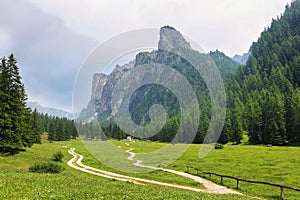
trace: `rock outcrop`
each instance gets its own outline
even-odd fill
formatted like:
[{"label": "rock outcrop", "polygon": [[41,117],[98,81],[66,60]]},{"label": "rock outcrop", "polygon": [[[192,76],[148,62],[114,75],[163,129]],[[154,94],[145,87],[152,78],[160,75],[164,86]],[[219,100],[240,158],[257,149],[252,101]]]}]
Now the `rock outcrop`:
[{"label": "rock outcrop", "polygon": [[232,59],[238,63],[244,65],[246,65],[246,63],[248,59],[248,58],[251,54],[251,51],[250,51],[246,53],[245,53],[242,55],[238,55],[236,54]]},{"label": "rock outcrop", "polygon": [[184,38],[181,33],[174,28],[169,26],[165,26],[160,29],[160,39],[158,44],[158,48],[159,50],[163,50],[170,51],[174,49],[191,49],[190,43],[187,42]]},{"label": "rock outcrop", "polygon": [[[185,76],[193,87],[195,91],[199,91],[197,95],[207,94],[208,92],[205,84],[202,78],[194,67],[181,57],[171,52],[178,50],[190,51],[198,55],[199,52],[192,50],[190,43],[185,40],[181,33],[174,28],[169,26],[165,26],[160,29],[160,39],[158,45],[158,49],[151,52],[141,52],[136,55],[135,60],[127,64],[121,66],[117,65],[111,73],[107,75],[99,73],[96,73],[93,78],[92,91],[91,99],[86,109],[81,112],[81,118],[87,119],[97,113],[98,118],[105,119],[111,115],[113,115],[117,112],[116,108],[111,109],[112,94],[115,87],[124,74],[129,73],[132,69],[141,65],[157,63],[169,66],[175,69],[184,76]],[[168,111],[176,112],[177,100],[170,91],[155,86],[146,86],[138,89],[132,96],[130,108],[137,107],[131,111],[133,118],[138,124],[142,122],[150,106],[156,103],[162,104],[166,109]],[[122,98],[117,102],[121,104]],[[224,59],[228,59],[224,54]],[[218,58],[223,56],[221,53]],[[138,80],[139,76],[134,78]],[[126,90],[126,84],[123,89]]]}]

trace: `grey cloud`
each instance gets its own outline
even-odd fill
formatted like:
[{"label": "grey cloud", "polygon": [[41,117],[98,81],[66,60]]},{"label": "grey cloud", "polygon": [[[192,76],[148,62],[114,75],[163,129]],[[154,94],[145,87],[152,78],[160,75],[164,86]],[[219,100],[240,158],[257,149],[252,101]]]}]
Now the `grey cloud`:
[{"label": "grey cloud", "polygon": [[46,106],[70,107],[72,99],[72,95],[73,83],[78,69],[80,65],[97,43],[95,40],[71,31],[65,26],[62,20],[54,16],[46,14],[29,2],[20,0],[13,1],[0,1],[1,12],[0,23],[0,30],[10,35],[12,42],[10,52],[5,53],[14,53],[18,61],[25,85],[30,98],[43,97],[40,104],[46,104]]}]

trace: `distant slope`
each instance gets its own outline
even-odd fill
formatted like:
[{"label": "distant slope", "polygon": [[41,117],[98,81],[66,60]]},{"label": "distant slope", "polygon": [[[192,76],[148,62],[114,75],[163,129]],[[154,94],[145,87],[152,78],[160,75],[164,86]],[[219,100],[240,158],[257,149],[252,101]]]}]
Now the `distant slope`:
[{"label": "distant slope", "polygon": [[246,63],[248,59],[251,54],[251,51],[250,51],[246,53],[245,53],[242,55],[238,55],[236,54],[232,59],[238,63],[244,65],[246,65]]},{"label": "distant slope", "polygon": [[[109,75],[98,73],[94,74],[92,82],[93,83],[92,90],[91,99],[86,109],[83,109],[80,115],[81,119],[88,119],[96,113],[98,114],[99,119],[106,119],[112,112],[110,105],[111,105],[112,94],[114,87],[119,81],[123,75],[127,73],[131,70],[140,65],[155,63],[163,64],[169,66],[178,71],[187,78],[187,79],[194,88],[198,96],[206,96],[208,92],[206,85],[201,77],[190,64],[175,56],[162,51],[162,49],[174,48],[175,49],[184,49],[193,52],[197,55],[201,54],[193,50],[189,43],[185,39],[179,31],[172,27],[168,26],[163,26],[160,31],[160,39],[158,45],[158,50],[150,52],[141,52],[137,54],[135,60],[125,65],[116,67]],[[167,109],[172,115],[176,115],[177,111],[175,108],[178,104],[176,98],[172,94],[163,89],[153,89],[142,87],[133,95],[133,100],[130,109],[135,105],[136,109],[130,111],[135,113],[135,117],[143,119],[144,118],[140,115],[147,111],[148,107],[154,102],[164,102],[169,109]],[[215,63],[224,79],[228,79],[231,75],[235,74],[240,64],[230,58],[220,51],[217,50],[208,54]],[[143,98],[144,104],[139,104]],[[147,93],[148,97],[145,98]]]},{"label": "distant slope", "polygon": [[218,67],[223,78],[228,78],[232,75],[235,74],[239,66],[239,62],[237,62],[224,54],[225,53],[218,51],[220,50],[215,50],[217,51],[211,51],[209,54],[215,63],[217,67]]},{"label": "distant slope", "polygon": [[[238,70],[237,74],[228,84],[228,106],[231,110],[226,113],[233,113],[225,123],[227,127],[223,130],[230,130],[227,134],[231,134],[232,130],[241,130],[238,132],[247,131],[251,143],[258,144],[287,145],[300,142],[300,70],[300,1],[298,0],[286,6],[284,14],[272,20],[271,26],[265,29],[261,34],[258,40],[251,45],[251,53],[245,66]],[[243,123],[234,123],[239,121]]]},{"label": "distant slope", "polygon": [[38,112],[41,113],[47,114],[53,116],[61,117],[65,117],[69,119],[73,119],[73,115],[71,113],[58,109],[45,107],[41,106],[38,102],[34,102],[28,101],[27,104],[28,107],[32,109],[32,110],[37,109]]}]

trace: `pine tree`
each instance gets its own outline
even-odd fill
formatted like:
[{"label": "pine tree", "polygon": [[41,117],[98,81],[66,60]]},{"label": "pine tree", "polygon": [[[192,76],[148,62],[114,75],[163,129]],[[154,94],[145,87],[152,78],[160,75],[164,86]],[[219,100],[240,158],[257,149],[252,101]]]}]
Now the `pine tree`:
[{"label": "pine tree", "polygon": [[33,134],[33,142],[36,143],[41,143],[41,135],[43,131],[43,128],[41,118],[36,109],[31,113],[30,125],[31,129],[32,136]]},{"label": "pine tree", "polygon": [[236,98],[234,102],[234,106],[231,113],[231,129],[232,133],[231,137],[231,141],[237,144],[239,144],[242,139],[243,129],[242,124],[243,106],[242,102],[237,98]]},{"label": "pine tree", "polygon": [[8,92],[9,92],[9,88],[11,84],[11,75],[9,74],[9,70],[7,64],[7,60],[4,56],[1,60],[0,71],[1,72],[0,77],[0,112],[1,110],[0,117],[0,132],[1,136],[0,145],[0,152],[3,153],[10,151],[12,148],[17,147],[21,147],[22,145],[21,140],[21,136],[20,135],[16,135],[14,131],[9,101],[11,97],[10,96]]},{"label": "pine tree", "polygon": [[219,139],[218,138],[218,143],[224,144],[228,143],[231,137],[230,138],[232,126],[231,120],[230,116],[231,118],[231,111],[228,107],[226,114],[226,118],[225,120],[223,129]]},{"label": "pine tree", "polygon": [[57,132],[57,139],[58,141],[62,141],[66,140],[66,129],[64,121],[62,120],[57,119],[58,123]]},{"label": "pine tree", "polygon": [[288,140],[291,142],[299,142],[300,140],[300,89],[296,89],[292,95],[291,104],[292,111],[291,112],[292,114],[290,127],[290,131],[288,134]]},{"label": "pine tree", "polygon": [[261,130],[262,122],[262,112],[257,98],[255,101],[249,95],[245,106],[245,112],[244,117],[246,121],[246,125],[248,133],[249,138],[251,143],[254,144],[258,144],[262,143],[262,134]]},{"label": "pine tree", "polygon": [[44,116],[43,119],[43,127],[45,132],[49,132],[50,121],[51,119],[47,113],[44,115],[45,114],[41,114]]},{"label": "pine tree", "polygon": [[263,113],[262,111],[263,120],[264,128],[263,126],[264,136],[264,143],[267,144],[282,145],[286,143],[286,138],[285,117],[285,108],[284,99],[282,95],[277,87],[273,85],[269,91],[264,92],[263,99]]},{"label": "pine tree", "polygon": [[7,60],[5,57],[1,59],[0,70],[0,105],[1,109],[0,118],[0,152],[9,152],[13,154],[18,152],[23,147],[31,147],[34,142],[33,136],[31,132],[29,123],[30,119],[30,110],[26,108],[26,103],[27,97],[25,91],[24,86],[21,81],[21,77],[19,74],[19,70],[16,61],[12,53]]},{"label": "pine tree", "polygon": [[58,140],[57,139],[57,130],[56,125],[54,121],[55,120],[51,120],[49,127],[48,139],[50,142]]},{"label": "pine tree", "polygon": [[74,120],[71,121],[72,129],[72,134],[71,132],[72,139],[77,139],[75,138],[79,137],[79,135],[75,124]]}]

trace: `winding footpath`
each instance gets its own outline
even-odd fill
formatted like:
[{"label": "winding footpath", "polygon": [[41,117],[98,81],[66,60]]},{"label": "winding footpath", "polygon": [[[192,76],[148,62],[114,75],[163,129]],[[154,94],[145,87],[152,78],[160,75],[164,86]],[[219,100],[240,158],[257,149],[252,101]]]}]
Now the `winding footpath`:
[{"label": "winding footpath", "polygon": [[[148,168],[152,169],[165,171],[171,173],[184,177],[189,178],[195,181],[196,182],[200,183],[207,189],[201,192],[203,192],[221,194],[237,194],[241,195],[243,194],[234,190],[229,189],[226,187],[218,185],[212,182],[198,176],[193,175],[183,172],[170,169],[168,169],[160,167],[156,167],[144,165],[140,164],[143,162],[139,160],[135,160],[137,161],[134,164],[134,165],[139,167]],[[134,158],[136,155],[135,153],[131,152],[134,149],[132,148],[126,151],[126,152],[130,154],[131,155],[127,158],[130,160],[134,160]]]},{"label": "winding footpath", "polygon": [[[200,189],[192,187],[174,184],[161,182],[152,180],[133,177],[107,171],[102,170],[95,168],[82,164],[83,156],[75,152],[75,148],[72,148],[67,152],[73,156],[68,162],[67,164],[71,167],[78,170],[106,178],[118,180],[126,182],[131,182],[137,184],[152,184],[171,187],[176,188],[188,190],[198,192],[212,193],[219,194],[236,194],[243,195],[243,194],[234,190],[229,189],[223,186],[218,185],[212,182],[197,176],[182,172],[174,170],[164,168],[152,167],[154,166],[141,165],[142,161],[137,160],[134,164],[135,166],[154,169],[161,170],[181,176],[189,178],[204,185],[205,189]],[[127,158],[133,161],[136,154],[130,151],[134,150],[132,149],[125,151],[131,155]]]}]

